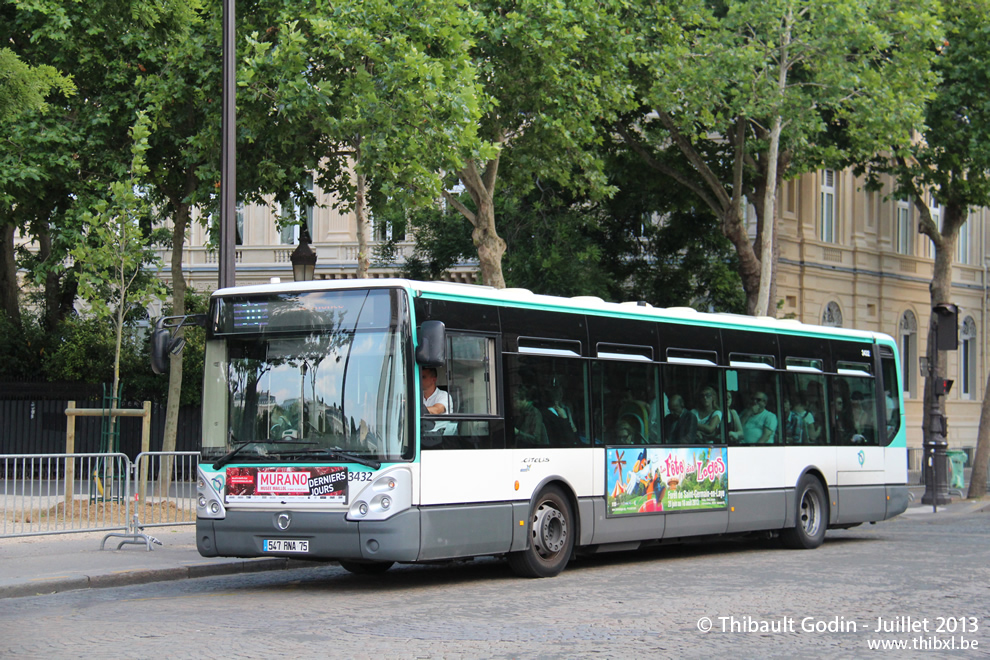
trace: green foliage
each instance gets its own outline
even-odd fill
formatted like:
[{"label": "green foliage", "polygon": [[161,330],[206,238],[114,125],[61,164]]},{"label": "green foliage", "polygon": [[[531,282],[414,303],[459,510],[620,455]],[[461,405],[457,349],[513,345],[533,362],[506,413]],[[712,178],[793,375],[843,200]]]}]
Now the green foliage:
[{"label": "green foliage", "polygon": [[94,212],[83,215],[89,242],[80,244],[71,251],[79,266],[79,295],[90,304],[96,319],[111,321],[115,332],[113,381],[113,391],[117,392],[125,317],[130,305],[143,306],[164,294],[164,285],[156,276],[145,271],[146,265],[158,266],[159,259],[142,229],[142,225],[149,225],[151,207],[141,188],[149,171],[144,158],[148,149],[149,119],[145,113],[139,113],[131,132],[133,142],[131,167],[128,178],[111,184],[110,201],[100,200],[95,205]]},{"label": "green foliage", "polygon": [[33,111],[45,112],[48,108],[44,98],[55,90],[66,97],[76,92],[70,77],[61,76],[55,68],[47,65],[30,66],[24,63],[14,52],[7,48],[0,48],[0,124],[26,112]]}]

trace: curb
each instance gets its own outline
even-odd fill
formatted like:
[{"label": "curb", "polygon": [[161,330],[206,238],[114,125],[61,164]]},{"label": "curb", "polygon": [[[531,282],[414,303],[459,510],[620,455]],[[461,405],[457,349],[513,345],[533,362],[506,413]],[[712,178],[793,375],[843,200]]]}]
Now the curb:
[{"label": "curb", "polygon": [[181,567],[174,567],[158,569],[141,569],[89,576],[59,578],[51,580],[39,580],[18,584],[0,585],[0,599],[46,595],[90,588],[108,588],[146,584],[157,582],[238,574],[286,570],[309,567],[335,565],[336,562],[323,562],[299,560],[284,558],[273,558]]}]

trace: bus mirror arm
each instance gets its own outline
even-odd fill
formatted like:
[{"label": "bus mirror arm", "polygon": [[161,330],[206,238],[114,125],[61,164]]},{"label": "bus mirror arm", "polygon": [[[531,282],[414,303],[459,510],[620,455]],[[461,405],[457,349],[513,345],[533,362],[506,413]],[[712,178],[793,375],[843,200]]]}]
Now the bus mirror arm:
[{"label": "bus mirror arm", "polygon": [[151,338],[151,363],[152,371],[156,374],[163,374],[169,367],[168,355],[179,355],[186,342],[184,337],[172,337],[172,331],[187,326],[195,326],[205,327],[207,318],[205,314],[162,317],[157,322]]},{"label": "bus mirror arm", "polygon": [[432,320],[423,322],[419,328],[418,337],[419,341],[416,351],[416,361],[422,367],[438,368],[444,366],[446,359],[445,352],[446,348],[445,329],[443,322]]}]

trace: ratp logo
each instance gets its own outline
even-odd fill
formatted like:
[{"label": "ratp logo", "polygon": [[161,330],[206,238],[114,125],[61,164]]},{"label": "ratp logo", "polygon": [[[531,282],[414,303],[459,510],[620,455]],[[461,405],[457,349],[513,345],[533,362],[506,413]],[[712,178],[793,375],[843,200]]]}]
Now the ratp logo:
[{"label": "ratp logo", "polygon": [[864,450],[860,450],[857,455],[858,461],[861,467],[863,467],[865,463],[865,458],[866,458]]}]

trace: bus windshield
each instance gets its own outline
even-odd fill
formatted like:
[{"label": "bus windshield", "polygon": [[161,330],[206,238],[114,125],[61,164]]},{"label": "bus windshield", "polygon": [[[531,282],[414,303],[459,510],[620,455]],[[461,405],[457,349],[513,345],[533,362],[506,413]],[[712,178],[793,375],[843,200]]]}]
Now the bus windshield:
[{"label": "bus windshield", "polygon": [[[227,418],[220,420],[216,411],[204,412],[203,461],[213,461],[227,456],[231,462],[291,463],[296,462],[382,462],[409,459],[410,450],[407,426],[407,367],[398,291],[381,289],[281,294],[221,299],[215,303],[212,336],[208,342],[206,390],[203,401],[219,403]],[[210,378],[211,365],[224,366]],[[227,428],[226,434],[215,432],[219,428]]]}]

